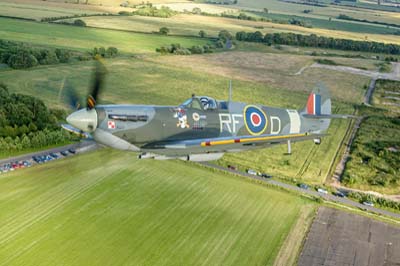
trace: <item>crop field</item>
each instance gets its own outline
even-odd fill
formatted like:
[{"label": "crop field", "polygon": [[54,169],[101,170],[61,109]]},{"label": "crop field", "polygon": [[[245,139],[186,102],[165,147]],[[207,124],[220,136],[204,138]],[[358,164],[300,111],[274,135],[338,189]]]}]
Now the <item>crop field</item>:
[{"label": "crop field", "polygon": [[[372,21],[376,21],[399,24],[398,18],[400,14],[395,12],[389,12],[377,10],[350,7],[329,5],[325,7],[313,6],[307,5],[286,3],[282,1],[276,0],[261,1],[255,0],[240,0],[236,8],[261,10],[268,7],[269,13],[277,13],[291,15],[299,15],[307,17],[323,18],[328,19],[329,17],[334,18],[342,14],[359,19],[364,19]],[[303,12],[305,10],[311,10],[313,11],[307,14]]]},{"label": "crop field", "polygon": [[86,51],[91,50],[95,47],[104,46],[104,47],[113,46],[118,48],[121,52],[128,53],[154,53],[156,48],[173,43],[179,43],[185,47],[190,47],[194,45],[207,43],[207,41],[199,38],[177,37],[166,36],[151,34],[144,34],[110,30],[79,27],[24,21],[12,19],[0,18],[0,35],[2,39],[27,42],[37,45],[41,45]]},{"label": "crop field", "polygon": [[[195,165],[178,161],[136,160],[134,154],[105,149],[0,176],[0,265],[7,265],[84,265],[127,265],[192,265],[200,262],[204,265],[272,265],[289,232],[305,208],[315,209],[314,203],[296,196],[270,189],[242,178],[211,171]],[[287,256],[295,256],[295,252]]]},{"label": "crop field", "polygon": [[292,16],[294,15],[268,13],[260,12],[251,12],[248,14],[255,14],[260,17],[263,17],[276,20],[287,21],[293,18],[303,21],[315,28],[316,28],[345,31],[350,32],[366,33],[373,34],[395,34],[400,28],[400,23],[398,28],[386,27],[386,26],[345,20],[331,19],[328,18],[308,17],[302,15]]},{"label": "crop field", "polygon": [[[219,17],[211,17],[196,15],[184,14],[180,14],[169,18],[146,17],[140,16],[94,17],[87,17],[82,19],[90,26],[95,27],[146,32],[157,32],[161,26],[167,27],[171,30],[171,34],[188,35],[197,35],[200,30],[204,30],[210,36],[217,36],[219,31],[222,29],[235,33],[239,31],[252,31],[259,30],[264,33],[273,32],[279,32],[283,30],[288,30],[281,24],[278,26],[273,23],[241,20]],[[386,28],[381,26],[369,25],[357,23],[335,21],[331,22],[326,19],[307,19],[304,21],[309,21],[316,28],[345,31],[356,33],[381,34],[394,33],[397,29]],[[283,20],[287,20],[292,17],[288,15],[283,15],[267,14],[265,17]],[[298,31],[302,30],[300,26]],[[275,29],[277,27],[282,30]]]},{"label": "crop field", "polygon": [[[171,28],[171,34],[198,35],[199,30],[205,30],[211,36],[216,36],[220,30],[227,30],[234,34],[239,31],[245,31],[250,32],[259,31],[263,33],[280,32],[292,32],[300,34],[315,34],[330,37],[358,40],[365,40],[400,44],[399,36],[385,34],[373,33],[368,29],[369,33],[356,31],[358,24],[352,23],[348,23],[353,30],[349,31],[337,29],[309,28],[294,25],[273,23],[269,22],[241,20],[221,17],[215,17],[185,14],[180,14],[169,18],[146,17],[134,16],[117,16],[109,17],[99,16],[82,18],[89,26],[96,27],[132,31],[151,32],[158,31],[160,27],[165,26]],[[387,30],[379,26],[365,26],[369,29],[369,27]]]},{"label": "crop field", "polygon": [[76,4],[76,1],[49,1],[35,0],[2,0],[0,3],[0,15],[24,18],[28,18],[38,20],[45,17],[55,17],[79,14],[106,13],[117,13],[121,10],[131,11],[131,8],[123,8],[119,6],[120,3],[113,5],[95,5],[91,3],[87,5],[82,2],[81,4]]},{"label": "crop field", "polygon": [[[200,3],[194,3],[191,1],[174,1],[171,3],[161,3],[154,5],[159,7],[162,6],[166,6],[172,9],[180,12],[184,12],[185,10],[190,11],[197,7],[201,9],[204,13],[205,12],[213,14],[219,14],[223,12],[232,12],[236,11],[236,7],[233,5],[219,5]],[[159,1],[162,2],[162,0]]]},{"label": "crop field", "polygon": [[74,9],[70,7],[66,8],[64,7],[52,6],[51,4],[47,7],[31,4],[19,4],[7,2],[0,2],[0,15],[5,16],[17,17],[24,18],[39,20],[46,17],[55,17],[76,15],[85,13],[87,14],[91,14],[100,13],[93,10]]},{"label": "crop field", "polygon": [[[183,14],[179,14],[169,18],[148,17],[142,16],[128,16],[106,17],[90,17],[82,18],[87,24],[89,26],[102,28],[148,32],[157,32],[160,27],[167,27],[170,29],[170,33],[176,35],[192,35],[197,36],[200,30],[204,30],[208,36],[216,37],[221,30],[224,29],[234,33],[241,31],[255,31],[255,27],[259,22],[250,22],[218,17],[210,17],[197,15]],[[272,28],[268,28],[268,32],[273,31]]]}]

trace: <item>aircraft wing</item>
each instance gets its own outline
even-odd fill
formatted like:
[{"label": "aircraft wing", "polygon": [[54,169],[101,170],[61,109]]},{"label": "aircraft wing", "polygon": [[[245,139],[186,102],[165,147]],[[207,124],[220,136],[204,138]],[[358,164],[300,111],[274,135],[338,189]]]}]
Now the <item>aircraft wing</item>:
[{"label": "aircraft wing", "polygon": [[165,142],[161,143],[154,143],[146,147],[152,149],[186,149],[202,147],[208,147],[213,148],[213,150],[217,149],[223,151],[227,151],[235,149],[242,149],[244,150],[253,146],[267,146],[276,144],[285,143],[289,140],[292,142],[300,141],[317,139],[327,135],[325,134],[315,134],[303,133],[301,134],[275,135],[267,135],[253,136],[249,135],[243,136],[219,137],[215,138],[199,139],[176,141]]}]

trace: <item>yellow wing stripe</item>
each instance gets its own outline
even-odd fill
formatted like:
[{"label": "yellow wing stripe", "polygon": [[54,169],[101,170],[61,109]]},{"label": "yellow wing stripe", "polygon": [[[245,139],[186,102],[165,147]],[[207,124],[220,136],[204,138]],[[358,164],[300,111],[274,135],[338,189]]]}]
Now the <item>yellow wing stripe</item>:
[{"label": "yellow wing stripe", "polygon": [[209,141],[201,142],[201,146],[206,147],[204,146],[224,145],[239,143],[253,142],[256,141],[263,141],[279,139],[286,139],[290,138],[307,136],[309,134],[293,134],[289,135],[283,135],[271,136],[259,137],[249,138],[245,138],[239,139],[241,138],[225,140]]}]

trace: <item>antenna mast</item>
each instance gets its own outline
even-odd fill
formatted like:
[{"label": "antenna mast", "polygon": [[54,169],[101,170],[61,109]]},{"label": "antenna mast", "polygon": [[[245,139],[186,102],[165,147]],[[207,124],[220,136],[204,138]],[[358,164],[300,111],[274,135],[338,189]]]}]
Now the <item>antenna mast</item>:
[{"label": "antenna mast", "polygon": [[229,102],[233,101],[232,100],[232,80],[229,80]]}]

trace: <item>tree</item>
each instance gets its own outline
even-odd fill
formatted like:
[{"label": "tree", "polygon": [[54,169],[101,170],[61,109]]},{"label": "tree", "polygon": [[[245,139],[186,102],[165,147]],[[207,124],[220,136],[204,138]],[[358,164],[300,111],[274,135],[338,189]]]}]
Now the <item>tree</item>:
[{"label": "tree", "polygon": [[74,19],[73,25],[77,26],[86,27],[86,23],[82,20],[80,19],[76,19],[75,21]]},{"label": "tree", "polygon": [[202,46],[198,45],[196,46],[192,46],[192,48],[190,50],[192,54],[203,54],[204,52],[204,48]]},{"label": "tree", "polygon": [[54,51],[46,50],[41,50],[40,53],[41,56],[40,57],[39,63],[42,65],[57,64],[59,63],[58,57]]},{"label": "tree", "polygon": [[202,10],[198,7],[194,7],[192,10],[192,13],[195,14],[201,14]]},{"label": "tree", "polygon": [[100,57],[105,57],[106,53],[106,51],[104,47],[99,47],[98,50],[98,55],[102,56]]},{"label": "tree", "polygon": [[224,42],[228,41],[226,40],[231,40],[233,37],[230,32],[229,32],[226,30],[221,30],[218,35],[218,38]]},{"label": "tree", "polygon": [[159,30],[159,33],[163,35],[168,35],[170,31],[169,28],[165,27],[161,27]]},{"label": "tree", "polygon": [[106,51],[106,57],[115,57],[118,53],[118,49],[114,47],[108,47]]},{"label": "tree", "polygon": [[202,38],[204,38],[206,35],[205,31],[201,30],[199,32],[199,36]]},{"label": "tree", "polygon": [[69,61],[71,57],[71,53],[68,50],[60,49],[57,48],[55,51],[56,55],[58,58],[59,62],[64,63],[70,62]]},{"label": "tree", "polygon": [[19,52],[19,53],[11,55],[8,60],[7,63],[10,67],[18,69],[32,67],[38,65],[38,61],[35,56],[25,51],[24,51]]}]

